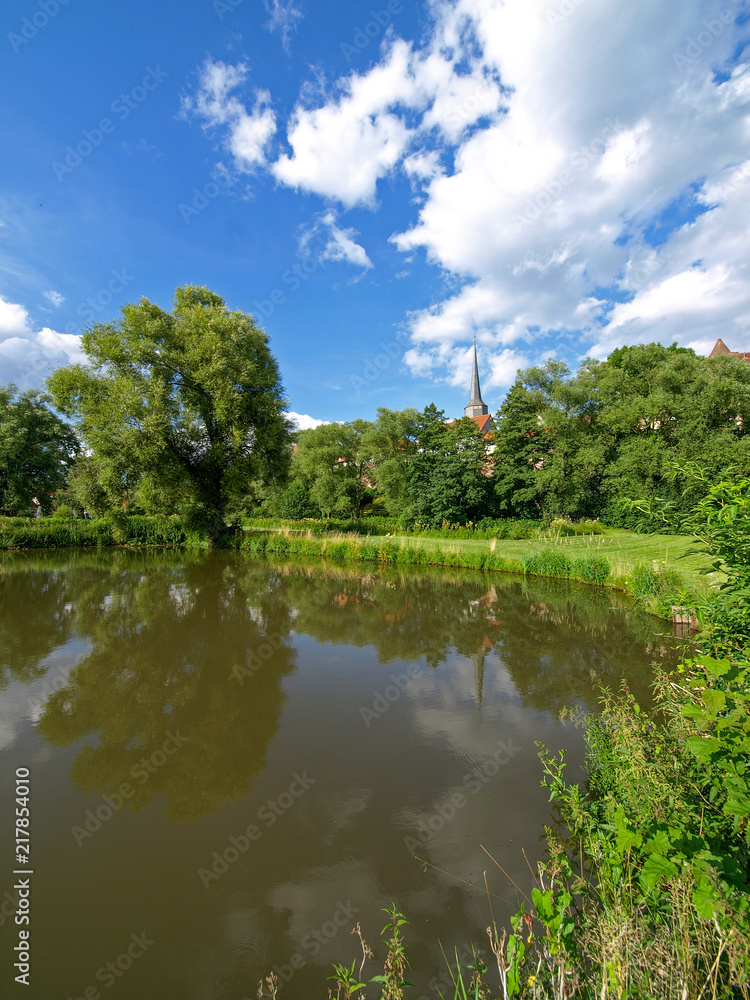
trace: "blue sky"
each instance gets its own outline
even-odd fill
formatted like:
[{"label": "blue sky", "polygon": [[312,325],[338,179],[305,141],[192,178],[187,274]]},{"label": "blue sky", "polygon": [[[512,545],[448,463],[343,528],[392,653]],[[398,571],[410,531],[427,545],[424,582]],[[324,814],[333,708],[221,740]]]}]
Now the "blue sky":
[{"label": "blue sky", "polygon": [[458,415],[467,401],[472,337],[477,334],[484,397],[494,412],[518,369],[555,355],[575,367],[584,356],[605,357],[615,346],[657,340],[708,352],[719,335],[734,350],[750,350],[750,82],[747,0],[438,0],[349,0],[127,0],[8,0],[0,14],[0,382],[35,388],[59,365],[80,359],[78,336],[88,321],[116,319],[120,305],[144,296],[168,309],[177,284],[205,284],[266,327],[299,423],[373,417],[377,407],[435,404]]}]

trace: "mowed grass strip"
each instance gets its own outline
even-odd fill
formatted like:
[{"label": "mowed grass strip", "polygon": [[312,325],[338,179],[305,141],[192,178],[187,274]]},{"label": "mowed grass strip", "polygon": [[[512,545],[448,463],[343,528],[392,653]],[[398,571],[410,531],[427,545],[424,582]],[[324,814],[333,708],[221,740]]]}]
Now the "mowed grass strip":
[{"label": "mowed grass strip", "polygon": [[[536,539],[522,540],[476,540],[423,538],[405,535],[367,536],[368,546],[397,545],[405,548],[438,550],[457,553],[493,553],[495,557],[519,562],[524,558],[550,550],[563,552],[571,559],[594,555],[604,556],[611,565],[612,583],[619,577],[630,577],[638,564],[679,573],[689,590],[702,590],[708,582],[717,581],[718,574],[702,575],[701,570],[710,568],[711,562],[708,556],[698,551],[699,547],[690,536],[675,535],[641,534],[625,530],[607,528],[601,536],[562,536],[549,532]],[[326,537],[333,542],[331,534],[307,532],[308,537]],[[335,537],[355,540],[357,536],[341,535]],[[285,529],[276,529],[276,533],[283,533]]]}]

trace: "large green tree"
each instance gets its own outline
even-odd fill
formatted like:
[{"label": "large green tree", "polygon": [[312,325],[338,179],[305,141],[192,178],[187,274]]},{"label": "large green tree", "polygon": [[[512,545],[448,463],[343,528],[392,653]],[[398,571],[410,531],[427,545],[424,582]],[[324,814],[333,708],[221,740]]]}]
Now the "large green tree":
[{"label": "large green tree", "polygon": [[407,466],[406,515],[410,521],[437,527],[444,522],[464,524],[495,514],[495,501],[490,473],[487,443],[475,422],[465,417],[447,424],[443,411],[431,404],[419,415],[415,429],[418,445]]},{"label": "large green tree", "polygon": [[404,510],[408,501],[409,463],[418,450],[418,430],[419,414],[414,408],[407,408],[401,411],[393,411],[386,408],[378,408],[378,418],[368,437],[369,446],[373,462],[372,477],[390,515],[399,516]]},{"label": "large green tree", "polygon": [[69,469],[79,448],[78,441],[72,429],[49,409],[50,397],[33,390],[20,394],[15,386],[0,387],[0,514],[25,516],[34,514],[37,502],[45,514],[52,508],[52,494],[65,486]]},{"label": "large green tree", "polygon": [[371,422],[359,419],[346,423],[332,423],[301,431],[298,435],[297,447],[292,464],[293,479],[304,486],[311,501],[323,517],[338,516],[360,516],[366,499],[372,462],[369,438],[373,426]]},{"label": "large green tree", "polygon": [[267,336],[247,313],[227,310],[223,299],[204,287],[186,286],[177,289],[172,314],[143,297],[138,304],[124,305],[120,321],[94,325],[83,334],[82,346],[89,363],[58,370],[47,383],[59,410],[76,419],[78,432],[97,460],[88,466],[109,506],[118,509],[125,503],[150,512],[178,512],[204,528],[214,542],[222,533],[227,515],[257,485],[285,477],[288,467],[290,426],[283,413],[286,404],[277,363],[269,348]]}]

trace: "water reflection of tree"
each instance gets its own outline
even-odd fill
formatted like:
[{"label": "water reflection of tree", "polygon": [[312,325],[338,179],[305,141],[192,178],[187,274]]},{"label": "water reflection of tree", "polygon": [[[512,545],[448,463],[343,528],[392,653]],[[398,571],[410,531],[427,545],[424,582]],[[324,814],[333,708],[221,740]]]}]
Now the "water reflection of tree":
[{"label": "water reflection of tree", "polygon": [[659,622],[631,609],[627,601],[612,591],[541,579],[525,579],[472,572],[369,570],[327,567],[324,577],[319,567],[303,567],[290,562],[282,568],[287,590],[296,607],[295,629],[327,642],[374,647],[382,661],[424,659],[434,667],[454,653],[472,660],[480,697],[487,655],[493,650],[504,663],[524,703],[541,711],[554,711],[574,703],[595,710],[601,685],[616,688],[623,677],[628,677],[634,692],[644,705],[650,702],[651,662],[672,666],[679,658],[674,641],[658,638]]},{"label": "water reflection of tree", "polygon": [[[486,671],[503,662],[524,704],[545,712],[574,702],[595,710],[600,682],[615,688],[627,674],[637,696],[647,704],[651,660],[669,665],[678,659],[672,643],[654,638],[659,623],[627,610],[627,603],[611,591],[466,571],[382,569],[252,561],[227,553],[175,552],[134,553],[113,551],[35,557],[13,563],[3,577],[4,671],[26,681],[41,675],[43,657],[75,634],[92,647],[47,704],[39,728],[52,743],[66,745],[88,738],[73,764],[72,776],[82,790],[100,795],[128,782],[136,792],[129,804],[138,809],[163,793],[169,817],[187,821],[243,796],[260,770],[283,709],[282,680],[295,665],[288,637],[292,630],[324,642],[374,648],[382,662],[423,660],[435,667],[455,654],[472,662],[479,696]],[[170,732],[187,737],[187,742],[142,784],[140,762],[159,750]],[[259,666],[241,685],[232,674],[233,668]],[[268,658],[254,659],[270,637]]]},{"label": "water reflection of tree", "polygon": [[31,572],[14,572],[13,564],[7,557],[0,561],[0,691],[12,680],[30,683],[43,676],[47,668],[43,661],[55,649],[67,642],[71,635],[71,619],[68,608],[68,582],[64,573],[53,569]]},{"label": "water reflection of tree", "polygon": [[[253,777],[263,769],[266,751],[277,729],[284,699],[280,682],[294,667],[294,652],[282,642],[291,624],[289,607],[275,577],[233,557],[187,560],[181,558],[140,570],[136,562],[123,573],[94,573],[76,595],[75,630],[94,647],[69,675],[67,685],[48,700],[39,726],[53,744],[68,745],[86,737],[95,738],[80,750],[71,770],[72,780],[88,793],[112,792],[126,781],[136,792],[127,804],[136,810],[163,793],[169,819],[192,820],[246,794]],[[188,738],[164,764],[159,752],[170,733]],[[233,667],[258,663],[262,666],[242,685],[232,676]],[[253,660],[270,636],[277,637],[268,659]]]}]

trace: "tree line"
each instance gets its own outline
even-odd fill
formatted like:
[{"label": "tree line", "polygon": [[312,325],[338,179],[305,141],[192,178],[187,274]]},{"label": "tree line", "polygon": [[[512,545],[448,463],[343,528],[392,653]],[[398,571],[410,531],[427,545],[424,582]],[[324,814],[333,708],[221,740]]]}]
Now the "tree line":
[{"label": "tree line", "polygon": [[732,356],[703,358],[690,349],[649,344],[618,348],[604,361],[586,359],[574,373],[557,359],[520,371],[494,419],[495,431],[487,435],[469,418],[452,419],[432,404],[421,411],[379,409],[373,422],[359,419],[295,432],[288,419],[281,375],[265,333],[247,313],[227,310],[224,300],[204,287],[178,287],[171,314],[144,298],[123,308],[121,320],[90,326],[81,339],[87,362],[58,369],[47,382],[48,394],[0,389],[0,514],[22,516],[50,512],[61,503],[96,515],[131,513],[178,515],[218,539],[227,521],[261,513],[293,518],[361,517],[377,513],[399,518],[404,526],[478,523],[486,518],[599,519],[613,526],[632,527],[640,515],[625,511],[623,498],[645,501],[659,497],[686,511],[696,502],[695,486],[670,473],[673,467],[696,461],[710,480],[728,471],[750,475],[750,365]]}]

